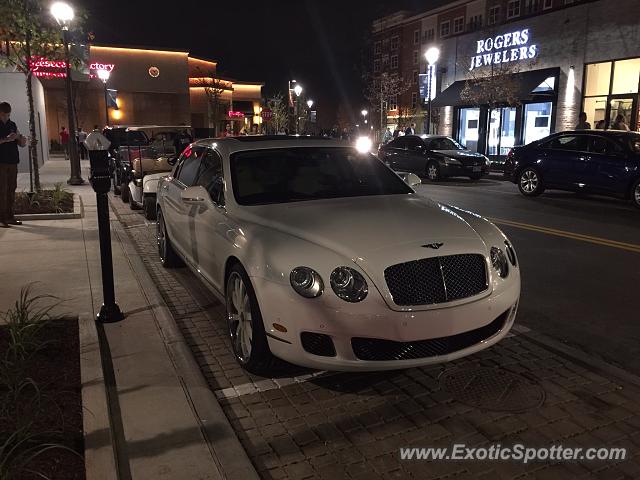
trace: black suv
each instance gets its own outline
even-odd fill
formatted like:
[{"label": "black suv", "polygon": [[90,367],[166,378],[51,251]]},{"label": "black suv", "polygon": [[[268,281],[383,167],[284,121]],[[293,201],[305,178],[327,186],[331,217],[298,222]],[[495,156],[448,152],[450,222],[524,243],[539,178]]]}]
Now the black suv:
[{"label": "black suv", "polygon": [[505,175],[519,187],[521,193],[526,196],[538,196],[547,188],[601,194],[630,200],[640,209],[640,134],[635,132],[591,130],[580,130],[557,133],[521,147],[516,147],[510,151],[505,166]]},{"label": "black suv", "polygon": [[387,144],[380,146],[378,154],[379,158],[394,170],[411,172],[428,177],[432,181],[437,181],[443,178],[453,176],[466,176],[476,180],[489,173],[490,162],[484,155],[468,150],[450,137],[432,135],[416,136],[412,135],[398,137]]}]

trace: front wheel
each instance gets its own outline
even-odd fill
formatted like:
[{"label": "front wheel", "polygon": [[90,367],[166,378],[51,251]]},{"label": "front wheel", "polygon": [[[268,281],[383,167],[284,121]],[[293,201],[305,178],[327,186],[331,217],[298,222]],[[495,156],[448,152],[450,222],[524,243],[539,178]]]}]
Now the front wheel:
[{"label": "front wheel", "polygon": [[238,363],[248,371],[257,374],[267,373],[273,365],[275,360],[269,348],[262,318],[256,296],[249,278],[242,266],[238,263],[230,271],[226,285],[226,303],[228,332],[234,355]]},{"label": "front wheel", "polygon": [[164,219],[161,210],[158,213],[158,218],[156,227],[157,231],[157,244],[159,257],[162,265],[166,268],[172,268],[182,266],[183,263],[181,259],[175,251],[168,236]]},{"label": "front wheel", "polygon": [[427,164],[426,171],[427,177],[428,177],[430,181],[435,182],[439,181],[441,178],[440,168],[437,162],[435,161],[431,161]]},{"label": "front wheel", "polygon": [[633,204],[638,208],[640,208],[640,179],[638,179],[634,184],[632,188],[631,197]]},{"label": "front wheel", "polygon": [[482,174],[471,174],[469,178],[474,181],[480,180],[482,176]]},{"label": "front wheel", "polygon": [[532,168],[524,168],[518,175],[518,186],[521,193],[525,196],[529,196],[531,197],[540,195],[544,190],[544,186],[538,172]]}]

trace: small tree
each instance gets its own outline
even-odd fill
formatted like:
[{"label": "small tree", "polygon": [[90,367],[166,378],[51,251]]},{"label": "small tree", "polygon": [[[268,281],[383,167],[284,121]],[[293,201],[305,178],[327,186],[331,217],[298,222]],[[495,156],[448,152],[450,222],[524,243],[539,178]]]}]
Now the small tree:
[{"label": "small tree", "polygon": [[387,122],[387,114],[390,97],[399,96],[411,88],[411,83],[407,81],[402,77],[385,72],[376,76],[372,76],[368,78],[365,96],[371,105],[374,112],[380,114],[380,131],[384,130]]},{"label": "small tree", "polygon": [[207,101],[209,122],[211,126],[213,123],[214,132],[214,136],[218,136],[219,132],[219,126],[220,122],[224,117],[224,112],[227,102],[221,97],[226,89],[226,82],[217,78],[215,72],[204,72],[200,71],[199,76],[196,81],[196,86],[203,87]]},{"label": "small tree", "polygon": [[4,46],[4,55],[0,56],[0,61],[5,64],[14,68],[25,75],[29,117],[29,147],[34,186],[37,191],[41,190],[39,174],[39,167],[32,80],[33,75],[32,64],[32,58],[36,56],[52,59],[63,59],[63,50],[60,37],[60,31],[46,9],[44,3],[38,0],[1,0],[0,5],[0,41]]},{"label": "small tree", "polygon": [[461,98],[466,102],[475,106],[479,106],[483,105],[493,109],[501,105],[506,105],[513,106],[519,104],[520,81],[515,74],[519,72],[519,67],[506,63],[495,65],[491,65],[485,69],[475,69],[470,71],[464,86],[460,94]]},{"label": "small tree", "polygon": [[278,133],[287,126],[289,119],[288,105],[283,96],[279,92],[267,100],[267,106],[271,111],[271,116],[268,120],[267,123],[274,133]]}]

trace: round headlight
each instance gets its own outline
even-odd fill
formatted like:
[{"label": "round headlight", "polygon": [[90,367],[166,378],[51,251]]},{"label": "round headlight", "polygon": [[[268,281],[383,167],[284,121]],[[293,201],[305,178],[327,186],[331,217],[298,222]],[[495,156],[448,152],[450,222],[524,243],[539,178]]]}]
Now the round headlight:
[{"label": "round headlight", "polygon": [[344,266],[335,268],[330,277],[331,287],[338,297],[348,302],[354,303],[362,301],[368,295],[368,287],[365,279],[359,272],[352,268]]},{"label": "round headlight", "polygon": [[490,251],[490,259],[493,267],[498,273],[501,278],[507,278],[509,271],[508,262],[506,257],[504,253],[500,248],[496,247],[492,247]]},{"label": "round headlight", "polygon": [[322,279],[316,271],[308,267],[301,266],[293,269],[290,274],[290,282],[294,290],[303,297],[310,298],[314,298],[319,296],[323,293],[324,285]]}]

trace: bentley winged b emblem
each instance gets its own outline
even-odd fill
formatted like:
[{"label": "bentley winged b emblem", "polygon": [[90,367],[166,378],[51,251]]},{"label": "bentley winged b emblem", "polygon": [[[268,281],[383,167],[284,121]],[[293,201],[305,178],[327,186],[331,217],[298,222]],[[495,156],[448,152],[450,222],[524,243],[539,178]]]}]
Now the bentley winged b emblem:
[{"label": "bentley winged b emblem", "polygon": [[438,249],[444,245],[444,243],[439,242],[436,242],[428,244],[422,245],[420,246],[424,248]]}]

